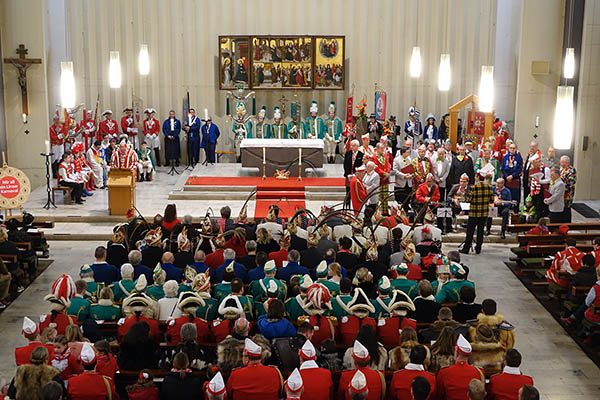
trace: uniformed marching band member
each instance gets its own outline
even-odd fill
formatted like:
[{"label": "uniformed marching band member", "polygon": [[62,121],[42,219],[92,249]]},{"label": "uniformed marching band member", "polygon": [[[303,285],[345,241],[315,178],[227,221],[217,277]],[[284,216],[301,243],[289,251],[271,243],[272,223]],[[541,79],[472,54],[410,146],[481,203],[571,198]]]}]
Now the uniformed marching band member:
[{"label": "uniformed marching band member", "polygon": [[286,394],[286,400],[300,400],[303,395],[305,387],[304,384],[303,379],[296,367],[289,376],[284,385],[285,390]]},{"label": "uniformed marching band member", "polygon": [[304,124],[301,122],[299,112],[296,116],[292,116],[292,118],[287,126],[288,132],[288,137],[294,139],[302,139],[306,138],[304,128]]},{"label": "uniformed marching band member", "polygon": [[138,128],[134,127],[133,109],[128,107],[123,110],[124,115],[121,119],[121,127],[123,135],[126,135],[136,151],[139,147],[138,132]]},{"label": "uniformed marching band member", "polygon": [[317,352],[310,339],[306,341],[298,352],[301,364],[299,368],[299,372],[303,380],[311,383],[307,387],[306,385],[303,396],[305,399],[318,400],[328,400],[332,398],[333,394],[333,384],[331,371],[327,369],[319,367],[316,362],[317,356]]},{"label": "uniformed marching band member", "polygon": [[105,119],[100,122],[98,132],[98,136],[99,134],[98,140],[102,140],[103,136],[106,135],[110,141],[112,139],[118,140],[119,132],[118,126],[117,122],[112,119],[112,110],[106,110],[101,114]]},{"label": "uniformed marching band member", "polygon": [[270,297],[267,293],[272,281],[277,288],[276,295],[277,298],[283,301],[286,297],[287,287],[285,283],[275,277],[277,270],[276,264],[274,260],[268,260],[265,264],[263,268],[265,276],[264,278],[258,280],[254,280],[250,283],[249,292],[253,297],[256,303],[257,309],[258,311],[258,305],[269,297]]},{"label": "uniformed marching band member", "polygon": [[468,398],[467,392],[469,384],[473,379],[480,380],[485,386],[485,373],[479,368],[468,364],[469,357],[472,351],[471,345],[460,333],[455,348],[455,364],[441,369],[438,373],[436,378],[437,384],[436,392],[437,398],[452,400],[456,400]]},{"label": "uniformed marching band member", "polygon": [[324,122],[326,129],[324,135],[324,140],[327,147],[327,155],[329,163],[335,163],[336,151],[337,144],[340,142],[343,126],[342,122],[340,118],[336,116],[335,102],[332,101],[329,106],[328,111],[328,118]]},{"label": "uniformed marching band member", "polygon": [[418,157],[415,157],[411,162],[413,166],[415,171],[413,177],[413,185],[418,185],[425,182],[427,176],[433,173],[433,167],[430,159],[426,157],[426,149],[425,145],[421,145],[417,150]]},{"label": "uniformed marching band member", "polygon": [[179,295],[177,306],[183,315],[175,319],[171,319],[168,323],[167,332],[166,334],[168,343],[172,344],[176,344],[181,342],[180,330],[183,325],[190,322],[196,326],[197,334],[197,342],[201,343],[205,341],[209,334],[209,326],[206,320],[197,317],[196,315],[199,308],[206,306],[203,298],[194,292],[184,292]]},{"label": "uniformed marching band member", "polygon": [[63,126],[60,122],[60,118],[57,111],[53,117],[53,124],[49,128],[49,134],[51,146],[51,151],[52,155],[51,157],[53,176],[56,177],[58,166],[61,160],[64,153],[64,141]]},{"label": "uniformed marching band member", "polygon": [[344,345],[348,347],[352,344],[361,326],[366,325],[371,325],[375,331],[376,329],[376,321],[368,316],[376,311],[375,309],[362,288],[358,287],[354,289],[354,297],[345,306],[341,306],[351,315],[347,316],[343,316],[338,324],[338,328]]},{"label": "uniformed marching band member", "polygon": [[89,343],[84,342],[79,356],[84,372],[71,378],[66,382],[67,392],[69,399],[78,400],[84,400],[92,398],[101,398],[114,399],[118,398],[113,380],[109,377],[103,375],[95,371],[97,358],[95,351]]},{"label": "uniformed marching band member", "polygon": [[204,391],[208,400],[221,400],[226,399],[227,393],[224,381],[221,373],[219,370],[213,377],[210,381],[204,384]]},{"label": "uniformed marching band member", "polygon": [[334,317],[324,315],[330,311],[332,307],[330,302],[331,298],[328,289],[323,285],[319,283],[313,283],[308,289],[306,295],[306,300],[301,309],[305,313],[297,318],[299,322],[308,321],[314,328],[314,332],[311,340],[315,345],[320,346],[323,341],[327,339],[335,340],[336,334],[336,329],[335,324],[338,320]]},{"label": "uniformed marching band member", "polygon": [[252,137],[262,139],[270,137],[270,125],[265,121],[266,113],[266,106],[263,106],[259,111],[256,118],[256,121],[253,128],[253,133]]},{"label": "uniformed marching band member", "polygon": [[143,131],[145,137],[145,141],[150,149],[154,149],[155,155],[155,160],[157,165],[160,165],[160,139],[159,135],[160,131],[160,122],[154,117],[156,110],[152,108],[148,108],[144,110],[144,114],[146,115],[146,119],[144,120]]},{"label": "uniformed marching band member", "polygon": [[287,128],[285,124],[282,119],[281,109],[278,107],[274,107],[273,122],[270,126],[270,138],[279,139],[283,139],[288,138]]},{"label": "uniformed marching band member", "polygon": [[96,127],[94,118],[93,117],[93,111],[89,110],[84,110],[84,117],[80,123],[77,129],[81,133],[86,153],[88,151],[92,144],[95,140],[97,127]]},{"label": "uniformed marching band member", "polygon": [[461,264],[452,261],[449,267],[450,278],[440,289],[439,287],[434,299],[439,303],[455,303],[460,301],[460,289],[466,285],[476,288],[473,282],[465,278],[466,272]]},{"label": "uniformed marching band member", "polygon": [[144,293],[134,293],[123,300],[123,304],[122,309],[123,315],[127,315],[129,310],[134,314],[126,318],[121,318],[118,322],[118,339],[120,342],[125,335],[136,322],[144,321],[149,325],[150,331],[150,335],[156,343],[160,343],[160,334],[158,322],[156,319],[145,316],[144,313],[150,312],[153,307],[153,300]]},{"label": "uniformed marching band member", "polygon": [[[355,340],[353,345],[352,356],[356,368],[352,370],[347,370],[342,372],[338,388],[338,399],[344,398],[348,400],[352,398],[349,392],[355,390],[358,392],[365,392],[368,386],[368,394],[366,399],[371,400],[377,400],[384,399],[386,389],[384,375],[379,371],[369,368],[370,359],[370,355],[367,349],[360,342]],[[358,372],[364,375],[360,378],[361,384],[359,385],[351,383]]]},{"label": "uniformed marching band member", "polygon": [[371,299],[371,301],[375,310],[374,312],[370,314],[370,317],[376,320],[380,320],[386,318],[390,316],[389,306],[392,299],[390,296],[390,293],[392,289],[389,278],[386,276],[382,276],[379,280],[377,287],[378,293],[378,297],[375,299]]},{"label": "uniformed marching band member", "polygon": [[62,274],[53,282],[51,293],[44,297],[44,300],[49,302],[51,305],[51,313],[42,315],[41,314],[39,328],[41,332],[48,327],[56,329],[59,335],[64,335],[68,325],[77,323],[75,319],[67,315],[66,311],[70,304],[70,299],[75,296],[76,290],[75,284],[73,280],[69,275]]},{"label": "uniformed marching band member", "polygon": [[95,282],[94,277],[94,272],[92,268],[87,264],[85,264],[80,267],[80,271],[79,275],[81,279],[85,281],[87,285],[87,289],[84,298],[86,298],[93,302],[94,302],[98,299],[100,290],[105,286],[102,282]]},{"label": "uniformed marching band member", "polygon": [[400,291],[394,290],[390,300],[387,306],[384,310],[388,313],[388,317],[378,320],[376,333],[382,344],[387,347],[393,347],[399,343],[400,336],[400,332],[407,327],[412,327],[416,332],[417,327],[416,320],[407,318],[406,315],[408,311],[415,311],[415,307],[412,301],[404,292]]},{"label": "uniformed marching band member", "polygon": [[204,306],[199,305],[195,315],[207,321],[212,321],[217,318],[217,314],[218,304],[216,300],[211,297],[210,290],[210,272],[208,270],[203,273],[198,273],[194,278],[192,284],[192,290],[200,296],[204,302]]},{"label": "uniformed marching band member", "polygon": [[323,139],[324,135],[325,128],[324,123],[322,118],[318,116],[318,105],[316,101],[312,101],[309,111],[310,112],[310,116],[306,118],[304,131],[308,139]]},{"label": "uniformed marching band member", "polygon": [[77,321],[83,321],[90,318],[90,308],[91,302],[87,299],[84,298],[85,292],[87,291],[87,287],[85,281],[75,281],[76,287],[76,291],[75,296],[71,299],[71,303],[67,309],[67,314],[76,318]]},{"label": "uniformed marching band member", "polygon": [[244,344],[244,348],[242,358],[244,367],[238,368],[232,371],[227,383],[227,390],[228,394],[232,400],[278,400],[280,392],[283,386],[283,379],[279,370],[275,367],[263,365],[261,361],[262,348],[250,339],[246,338]]},{"label": "uniformed marching band member", "polygon": [[241,304],[238,296],[232,295],[228,295],[223,299],[218,308],[218,314],[224,317],[221,319],[217,319],[212,322],[211,330],[212,334],[215,338],[215,341],[218,343],[234,332],[235,321],[239,318],[244,316],[244,310]]},{"label": "uniformed marching band member", "polygon": [[97,321],[118,321],[122,316],[121,307],[114,304],[113,291],[108,287],[101,289],[97,302],[90,306],[90,318]]},{"label": "uniformed marching band member", "polygon": [[346,398],[353,400],[363,400],[368,398],[369,392],[365,375],[359,370],[357,370],[348,386],[348,395]]},{"label": "uniformed marching band member", "polygon": [[396,271],[397,275],[396,279],[391,280],[390,283],[394,290],[398,290],[408,295],[410,299],[414,299],[418,294],[418,284],[416,281],[407,279],[407,275],[409,274],[409,266],[404,262],[391,268]]},{"label": "uniformed marching band member", "polygon": [[17,347],[15,350],[15,361],[17,366],[28,364],[30,363],[30,356],[34,349],[41,346],[47,348],[49,355],[49,359],[52,359],[54,352],[54,347],[50,344],[43,344],[40,340],[40,330],[38,326],[34,321],[27,317],[23,317],[22,334],[28,341],[28,345],[21,347]]},{"label": "uniformed marching band member", "polygon": [[404,125],[404,130],[407,139],[411,138],[415,143],[422,137],[423,131],[422,125],[419,119],[419,112],[414,106],[410,106],[408,112],[408,119]]},{"label": "uniformed marching band member", "polygon": [[[338,295],[339,291],[339,284],[335,282],[328,280],[328,265],[326,261],[322,260],[319,264],[316,269],[316,276],[317,278],[316,283],[319,283],[325,286],[328,290],[331,296],[334,297]],[[327,225],[323,225],[322,227],[327,227]]]},{"label": "uniformed marching band member", "polygon": [[306,274],[300,278],[300,292],[297,296],[289,298],[285,301],[286,312],[287,312],[289,319],[293,321],[298,319],[300,316],[305,315],[304,308],[308,307],[306,297],[306,293],[309,287],[314,283],[308,274]]}]

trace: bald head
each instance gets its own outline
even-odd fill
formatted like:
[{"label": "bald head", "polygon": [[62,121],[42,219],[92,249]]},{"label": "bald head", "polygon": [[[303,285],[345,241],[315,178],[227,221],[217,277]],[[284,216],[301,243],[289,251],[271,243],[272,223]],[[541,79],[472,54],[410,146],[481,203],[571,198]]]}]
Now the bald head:
[{"label": "bald head", "polygon": [[164,263],[173,263],[174,261],[174,256],[172,252],[165,252],[162,257],[161,262]]}]

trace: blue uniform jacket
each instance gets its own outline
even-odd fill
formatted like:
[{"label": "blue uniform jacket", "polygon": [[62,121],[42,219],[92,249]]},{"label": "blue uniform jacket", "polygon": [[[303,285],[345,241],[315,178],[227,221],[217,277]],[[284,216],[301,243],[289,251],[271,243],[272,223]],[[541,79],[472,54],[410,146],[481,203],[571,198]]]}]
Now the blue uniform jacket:
[{"label": "blue uniform jacket", "polygon": [[296,330],[292,323],[288,319],[284,318],[280,320],[268,320],[267,315],[268,314],[264,314],[259,317],[257,322],[260,333],[264,336],[269,340],[271,340],[275,338],[288,337],[294,336],[296,334]]},{"label": "blue uniform jacket", "polygon": [[134,280],[138,280],[136,279],[141,275],[145,275],[148,285],[152,285],[154,283],[153,278],[153,274],[152,270],[148,267],[144,265],[140,264],[134,266]]},{"label": "blue uniform jacket", "polygon": [[309,274],[308,269],[300,265],[296,262],[289,262],[286,266],[278,270],[276,277],[277,279],[284,280],[288,283],[291,277],[295,275],[302,275]]},{"label": "blue uniform jacket", "polygon": [[[244,265],[236,262],[234,262],[234,271],[236,277],[242,279],[246,284],[248,280],[246,269]],[[221,282],[223,273],[226,267],[231,263],[231,259],[227,260],[227,258],[222,265],[218,267],[215,273],[215,282]]]},{"label": "blue uniform jacket", "polygon": [[121,279],[119,272],[114,265],[112,265],[105,263],[95,263],[90,266],[94,273],[94,278],[95,282],[102,282],[107,286]]},{"label": "blue uniform jacket", "polygon": [[164,263],[162,264],[162,268],[166,273],[166,277],[165,281],[172,280],[174,280],[178,282],[181,282],[183,277],[183,271],[172,264],[170,263]]},{"label": "blue uniform jacket", "polygon": [[162,130],[165,136],[173,136],[177,138],[178,138],[181,130],[181,123],[178,119],[174,118],[174,129],[175,130],[171,131],[171,127],[170,120],[168,117],[163,123],[162,128]]},{"label": "blue uniform jacket", "polygon": [[427,134],[429,128],[427,125],[423,127],[423,139],[430,139],[439,140],[439,129],[437,126],[433,126],[433,131],[431,139]]},{"label": "blue uniform jacket", "polygon": [[192,123],[188,126],[190,126],[189,134],[190,132],[190,138],[193,140],[199,140],[200,138],[201,120],[196,116],[195,115],[192,119]]},{"label": "blue uniform jacket", "polygon": [[203,273],[207,270],[209,270],[209,275],[212,280],[214,274],[214,270],[206,265],[204,262],[194,262],[191,266],[195,269],[197,273]]},{"label": "blue uniform jacket", "polygon": [[[520,175],[522,171],[523,165],[523,160],[520,154],[515,152],[514,156],[508,153],[503,157],[502,162],[501,168],[502,172],[502,175],[505,180],[509,175],[513,175],[513,179],[520,179]],[[513,164],[511,168],[510,164],[510,160],[513,159]]]},{"label": "blue uniform jacket", "polygon": [[264,268],[262,267],[257,267],[248,271],[248,280],[251,281],[262,279],[265,277]]},{"label": "blue uniform jacket", "polygon": [[203,148],[206,147],[206,143],[215,144],[217,143],[217,140],[220,135],[220,132],[218,127],[213,123],[209,124],[211,126],[207,134],[207,124],[202,125],[202,143],[201,147]]}]

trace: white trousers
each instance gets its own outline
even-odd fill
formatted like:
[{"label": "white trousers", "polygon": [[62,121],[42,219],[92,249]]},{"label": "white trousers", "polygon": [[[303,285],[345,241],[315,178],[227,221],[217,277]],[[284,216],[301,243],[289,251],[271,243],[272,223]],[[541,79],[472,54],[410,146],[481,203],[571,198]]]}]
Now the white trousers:
[{"label": "white trousers", "polygon": [[51,162],[53,163],[56,161],[60,162],[64,153],[64,146],[62,145],[52,145],[51,148],[51,153],[54,153],[51,157]]},{"label": "white trousers", "polygon": [[157,134],[156,137],[155,137],[148,135],[145,138],[145,142],[146,142],[149,148],[153,149],[157,148],[160,149],[160,140]]},{"label": "white trousers", "polygon": [[326,147],[326,151],[328,156],[331,157],[335,156],[336,152],[336,144],[335,140],[330,140],[326,137],[324,140]]},{"label": "white trousers", "polygon": [[139,161],[138,164],[138,169],[139,173],[150,172],[153,170],[151,161]]}]

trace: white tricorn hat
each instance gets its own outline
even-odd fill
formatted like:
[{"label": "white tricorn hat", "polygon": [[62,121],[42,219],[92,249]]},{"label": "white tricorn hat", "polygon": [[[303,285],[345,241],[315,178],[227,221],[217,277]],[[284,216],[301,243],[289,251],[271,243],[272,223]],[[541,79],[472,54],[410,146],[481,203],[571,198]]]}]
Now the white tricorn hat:
[{"label": "white tricorn hat", "polygon": [[363,314],[374,313],[375,309],[373,305],[365,293],[362,288],[359,287],[355,289],[353,298],[346,305],[353,314]]},{"label": "white tricorn hat", "polygon": [[470,355],[472,351],[472,347],[470,343],[466,340],[462,334],[459,334],[459,336],[456,345],[457,350],[461,353],[465,355]]},{"label": "white tricorn hat", "polygon": [[390,301],[389,306],[390,313],[394,315],[401,316],[405,316],[407,313],[407,311],[415,311],[416,309],[413,302],[407,294],[399,290],[395,290]]},{"label": "white tricorn hat", "polygon": [[195,292],[190,291],[186,291],[181,293],[178,300],[177,307],[182,311],[188,308],[197,308],[204,307],[206,303],[205,302],[200,295]]},{"label": "white tricorn hat", "polygon": [[230,319],[238,317],[244,314],[244,310],[239,299],[237,295],[227,295],[221,302],[218,309],[218,313],[225,316]]},{"label": "white tricorn hat", "polygon": [[146,114],[156,113],[156,110],[152,108],[146,108],[144,111],[145,115]]},{"label": "white tricorn hat", "polygon": [[104,111],[103,110],[102,116],[105,116],[107,114],[111,114],[113,113],[112,110],[108,109]]},{"label": "white tricorn hat", "polygon": [[26,316],[25,315],[23,322],[22,329],[22,333],[25,335],[31,335],[35,334],[39,332],[38,325],[32,320]]},{"label": "white tricorn hat", "polygon": [[123,308],[130,307],[131,310],[135,312],[142,312],[151,306],[153,300],[150,297],[143,293],[134,293],[124,299],[122,304]]}]

